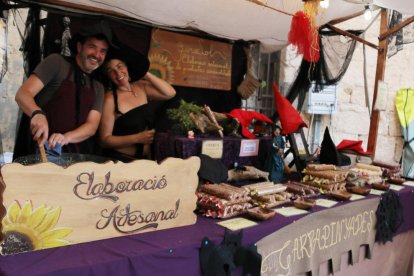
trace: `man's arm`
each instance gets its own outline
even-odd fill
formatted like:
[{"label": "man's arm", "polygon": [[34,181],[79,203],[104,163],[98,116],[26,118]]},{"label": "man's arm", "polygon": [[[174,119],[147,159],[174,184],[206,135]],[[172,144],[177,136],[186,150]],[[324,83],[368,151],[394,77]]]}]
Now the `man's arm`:
[{"label": "man's arm", "polygon": [[[24,113],[30,118],[35,110],[42,110],[35,102],[34,97],[43,89],[44,85],[43,83],[36,75],[32,74],[22,85],[19,89],[16,94],[15,99],[17,103]],[[31,120],[30,126],[32,134],[34,135],[34,140],[40,140],[40,143],[42,146],[48,137],[48,124],[47,119],[45,115],[39,113],[34,116]]]},{"label": "man's arm", "polygon": [[49,144],[53,149],[57,143],[64,145],[71,143],[78,143],[83,141],[87,139],[95,134],[98,128],[101,116],[101,113],[95,110],[91,110],[89,113],[87,118],[85,122],[77,128],[73,130],[67,132],[63,134],[61,133],[54,133],[50,136],[49,140]]}]

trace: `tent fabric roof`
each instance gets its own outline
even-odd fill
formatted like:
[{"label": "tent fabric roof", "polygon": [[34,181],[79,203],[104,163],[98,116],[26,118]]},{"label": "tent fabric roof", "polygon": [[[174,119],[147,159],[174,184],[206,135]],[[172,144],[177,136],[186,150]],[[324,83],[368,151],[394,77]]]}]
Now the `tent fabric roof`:
[{"label": "tent fabric roof", "polygon": [[375,0],[374,3],[379,6],[384,8],[396,10],[403,14],[405,14],[414,15],[414,4],[412,0]]},{"label": "tent fabric roof", "polygon": [[[100,13],[105,13],[111,15],[118,15],[146,22],[155,26],[199,30],[215,36],[232,40],[260,41],[262,48],[266,53],[278,50],[286,46],[288,34],[290,28],[291,16],[276,11],[262,6],[247,0],[142,0],[125,0],[121,1],[105,0],[96,1],[92,0],[73,0],[69,1],[53,0],[43,0],[33,1],[28,0],[19,2],[30,2],[42,5],[49,5],[60,8],[74,8],[91,11],[96,10]],[[330,0],[330,6],[327,10],[321,9],[317,20],[318,26],[331,20],[350,15],[364,10],[364,3],[373,3],[383,7],[396,9],[402,12],[414,14],[414,6],[409,4],[410,0]],[[293,14],[304,6],[302,0],[262,0],[267,6]]]}]

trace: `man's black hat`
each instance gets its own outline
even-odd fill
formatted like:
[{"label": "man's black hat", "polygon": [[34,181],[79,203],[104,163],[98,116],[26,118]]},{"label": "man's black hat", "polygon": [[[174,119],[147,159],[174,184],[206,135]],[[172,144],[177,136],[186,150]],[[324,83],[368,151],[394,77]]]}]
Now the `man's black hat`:
[{"label": "man's black hat", "polygon": [[112,33],[111,27],[109,25],[107,21],[103,20],[100,21],[92,25],[83,26],[78,33],[75,34],[72,38],[69,43],[69,46],[72,52],[76,53],[76,43],[90,37],[105,38],[110,47],[114,49],[118,49],[119,48],[114,37]]}]

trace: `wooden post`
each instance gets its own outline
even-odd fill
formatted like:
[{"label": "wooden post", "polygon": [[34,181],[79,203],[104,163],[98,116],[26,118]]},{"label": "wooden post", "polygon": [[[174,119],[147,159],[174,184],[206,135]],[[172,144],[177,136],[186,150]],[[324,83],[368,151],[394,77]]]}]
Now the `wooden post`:
[{"label": "wooden post", "polygon": [[[378,83],[380,80],[384,80],[387,50],[388,39],[384,39],[379,41],[379,46],[381,50],[378,51],[377,62],[376,74],[374,88],[374,92],[372,104],[372,111],[371,115],[368,142],[367,150],[372,152],[374,159],[375,155],[376,145],[377,141],[378,129],[380,118],[380,112],[374,109],[375,103],[377,98],[378,88]],[[388,30],[388,26],[387,9],[383,8],[382,7],[381,12],[380,34],[384,33]]]}]

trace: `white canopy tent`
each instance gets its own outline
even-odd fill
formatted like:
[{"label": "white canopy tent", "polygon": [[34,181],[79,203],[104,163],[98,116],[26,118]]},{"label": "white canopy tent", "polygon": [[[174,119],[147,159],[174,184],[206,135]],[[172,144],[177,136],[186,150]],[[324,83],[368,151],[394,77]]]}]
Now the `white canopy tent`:
[{"label": "white canopy tent", "polygon": [[[290,27],[291,15],[303,7],[302,0],[188,0],[123,0],[119,1],[107,0],[96,1],[92,0],[74,0],[70,1],[50,0],[33,1],[29,0],[17,1],[18,2],[32,3],[60,9],[81,10],[93,13],[104,14],[137,20],[160,27],[198,30],[215,36],[232,40],[259,41],[262,46],[262,50],[266,52],[276,51],[287,45],[287,38]],[[330,0],[330,5],[328,9],[321,9],[316,22],[320,25],[335,19],[345,17],[364,10],[366,4],[372,4],[387,8],[396,9],[403,13],[414,14],[414,6],[410,4],[411,0]]]}]

